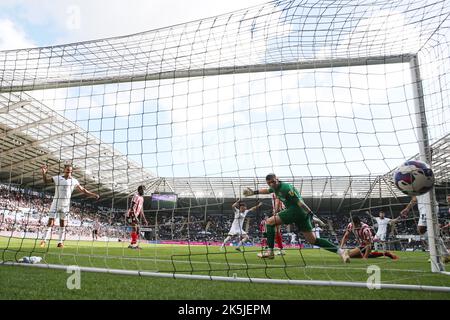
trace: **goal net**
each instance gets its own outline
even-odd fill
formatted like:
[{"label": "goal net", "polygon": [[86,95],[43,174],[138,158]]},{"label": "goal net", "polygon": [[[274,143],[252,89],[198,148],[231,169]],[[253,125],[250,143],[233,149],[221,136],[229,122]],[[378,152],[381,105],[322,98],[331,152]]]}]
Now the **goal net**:
[{"label": "goal net", "polygon": [[[382,286],[449,291],[448,276],[444,274],[449,220],[450,86],[450,1],[399,0],[357,1],[293,1],[280,0],[222,15],[126,36],[60,45],[0,52],[0,260],[5,264],[15,264],[27,257],[40,257],[39,266],[62,267],[75,264],[87,270],[241,281],[365,286],[369,270],[380,269]],[[283,181],[293,185],[323,224],[313,231],[338,247],[353,216],[357,216],[377,233],[384,223],[377,220],[381,210],[390,221],[383,238],[374,240],[373,251],[382,253],[377,259],[353,259],[345,265],[339,256],[309,243],[295,225],[283,225],[280,230],[284,253],[267,260],[256,257],[264,245],[259,223],[274,212],[270,195],[243,197],[244,188],[268,188],[264,177],[273,172]],[[393,185],[392,173],[402,162],[411,159],[426,161],[433,169],[436,181],[430,197],[438,202],[426,217],[428,231],[422,235],[416,228],[421,214],[415,205],[406,216],[400,213],[412,200]],[[53,228],[49,228],[55,189],[61,186],[52,177],[67,175],[65,164],[72,164],[73,174],[82,188],[74,188],[65,227],[60,227],[59,215],[55,216]],[[233,237],[223,246],[236,214],[231,207],[239,198],[250,210],[238,226],[249,238]],[[351,234],[343,248],[358,247],[357,239]],[[144,214],[133,221],[126,213],[139,213],[141,206]],[[142,197],[137,196],[139,186],[146,187]],[[393,259],[383,254],[388,251],[400,259]],[[44,183],[43,171],[51,183]]]}]

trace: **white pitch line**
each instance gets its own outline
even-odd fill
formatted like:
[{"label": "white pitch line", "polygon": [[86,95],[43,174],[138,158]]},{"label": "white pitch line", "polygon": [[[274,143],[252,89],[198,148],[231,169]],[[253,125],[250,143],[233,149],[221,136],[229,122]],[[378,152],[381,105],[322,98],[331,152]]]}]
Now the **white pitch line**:
[{"label": "white pitch line", "polygon": [[[248,266],[251,267],[272,268],[270,267],[278,268],[282,267],[291,268],[318,269],[330,269],[353,270],[367,271],[367,267],[352,267],[340,265],[330,265],[326,266],[314,265],[298,265],[286,264],[288,265],[276,264],[272,265],[267,263],[256,264],[252,263],[240,263],[212,262],[189,260],[160,259],[149,257],[136,257],[114,256],[95,255],[67,253],[60,253],[48,252],[44,255],[66,256],[81,257],[87,258],[108,259],[131,260],[137,261],[142,260],[146,262],[155,262],[187,264],[219,265],[226,265],[240,267]],[[413,269],[408,269],[382,268],[383,271],[416,273],[431,273],[428,271]]]},{"label": "white pitch line", "polygon": [[[87,267],[79,267],[80,271],[87,272],[91,272],[115,274],[141,276],[160,277],[174,279],[187,279],[192,280],[196,279],[201,280],[211,280],[232,282],[255,283],[301,285],[326,286],[350,287],[363,288],[371,288],[367,283],[363,282],[336,281],[312,280],[271,279],[265,278],[245,278],[233,276],[234,277],[203,275],[181,274],[153,272],[148,272],[133,270],[110,269]],[[382,283],[378,285],[380,289],[396,289],[421,291],[450,292],[450,287],[436,286],[409,285],[399,284]],[[10,263],[6,262],[5,265],[44,268],[49,269],[67,270],[68,266],[44,264],[28,264]]]}]

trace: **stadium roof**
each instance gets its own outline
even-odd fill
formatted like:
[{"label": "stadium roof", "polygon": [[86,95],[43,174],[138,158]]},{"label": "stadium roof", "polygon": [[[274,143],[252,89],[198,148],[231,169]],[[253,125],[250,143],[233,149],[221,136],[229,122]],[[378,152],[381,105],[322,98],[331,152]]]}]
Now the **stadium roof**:
[{"label": "stadium roof", "polygon": [[73,163],[76,172],[74,176],[89,190],[100,193],[104,196],[109,197],[114,193],[119,197],[128,195],[136,190],[138,185],[144,182],[149,183],[157,179],[152,173],[145,170],[139,165],[131,161],[109,144],[104,143],[72,122],[30,96],[23,92],[18,94],[13,93],[0,95],[0,180],[2,181],[40,189],[44,188],[40,166],[46,164],[49,169],[49,175],[55,175],[61,173],[65,163]]},{"label": "stadium roof", "polygon": [[[344,198],[348,197],[355,198],[376,197],[397,197],[404,196],[396,188],[392,188],[392,184],[383,176],[374,176],[370,177],[366,176],[340,177],[284,177],[280,176],[279,180],[294,184],[299,190],[303,197],[326,198]],[[182,196],[191,196],[195,194],[195,197],[224,198],[238,198],[242,197],[243,190],[248,187],[254,189],[267,187],[265,177],[221,178],[194,178],[177,178],[170,181],[174,189],[179,190],[178,194]],[[268,195],[259,195],[259,197],[271,197]],[[198,190],[194,194],[193,190]]]},{"label": "stadium roof", "polygon": [[[433,143],[431,147],[432,151],[432,166],[436,181],[439,183],[446,184],[450,183],[450,133]],[[418,158],[418,156],[415,157]]]}]

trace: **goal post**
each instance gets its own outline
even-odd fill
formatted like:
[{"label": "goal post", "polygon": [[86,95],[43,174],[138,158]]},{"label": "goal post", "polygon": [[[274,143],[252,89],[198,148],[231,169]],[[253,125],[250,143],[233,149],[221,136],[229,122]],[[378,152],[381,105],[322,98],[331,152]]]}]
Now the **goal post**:
[{"label": "goal post", "polygon": [[190,69],[186,70],[176,70],[157,73],[141,74],[137,74],[105,78],[97,77],[64,81],[53,81],[49,83],[22,85],[15,85],[0,87],[0,93],[7,92],[37,90],[99,85],[115,83],[125,83],[145,81],[170,80],[181,78],[188,78],[240,74],[245,74],[259,72],[271,72],[297,70],[362,66],[375,65],[382,65],[398,63],[407,63],[416,57],[411,54],[405,54],[403,55],[382,56],[335,59],[304,61],[300,61],[292,63],[276,63],[219,67],[215,68]]},{"label": "goal post", "polygon": [[[411,70],[411,77],[413,85],[414,104],[415,108],[417,127],[417,133],[419,149],[419,159],[424,162],[431,164],[432,162],[432,152],[428,136],[428,129],[425,105],[423,96],[424,96],[421,77],[420,74],[420,64],[417,56],[415,56],[409,62]],[[435,206],[431,204],[436,202],[435,192],[434,188],[424,196],[427,198],[425,202],[428,208],[427,213],[427,235],[429,244],[431,268],[432,272],[440,272],[445,271],[445,268],[442,255],[438,255],[437,244],[438,239],[440,236],[439,225],[437,215],[439,214],[435,210]]]}]

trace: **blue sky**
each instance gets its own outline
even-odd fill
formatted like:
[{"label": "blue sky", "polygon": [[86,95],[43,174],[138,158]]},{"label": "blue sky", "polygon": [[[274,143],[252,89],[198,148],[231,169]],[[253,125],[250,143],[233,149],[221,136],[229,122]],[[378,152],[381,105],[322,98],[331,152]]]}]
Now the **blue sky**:
[{"label": "blue sky", "polygon": [[225,1],[213,0],[152,0],[148,1],[136,0],[76,0],[70,1],[48,0],[1,0],[0,5],[0,49],[13,49],[31,46],[46,46],[130,34],[169,26],[237,10],[267,2],[266,0],[229,0]]}]

